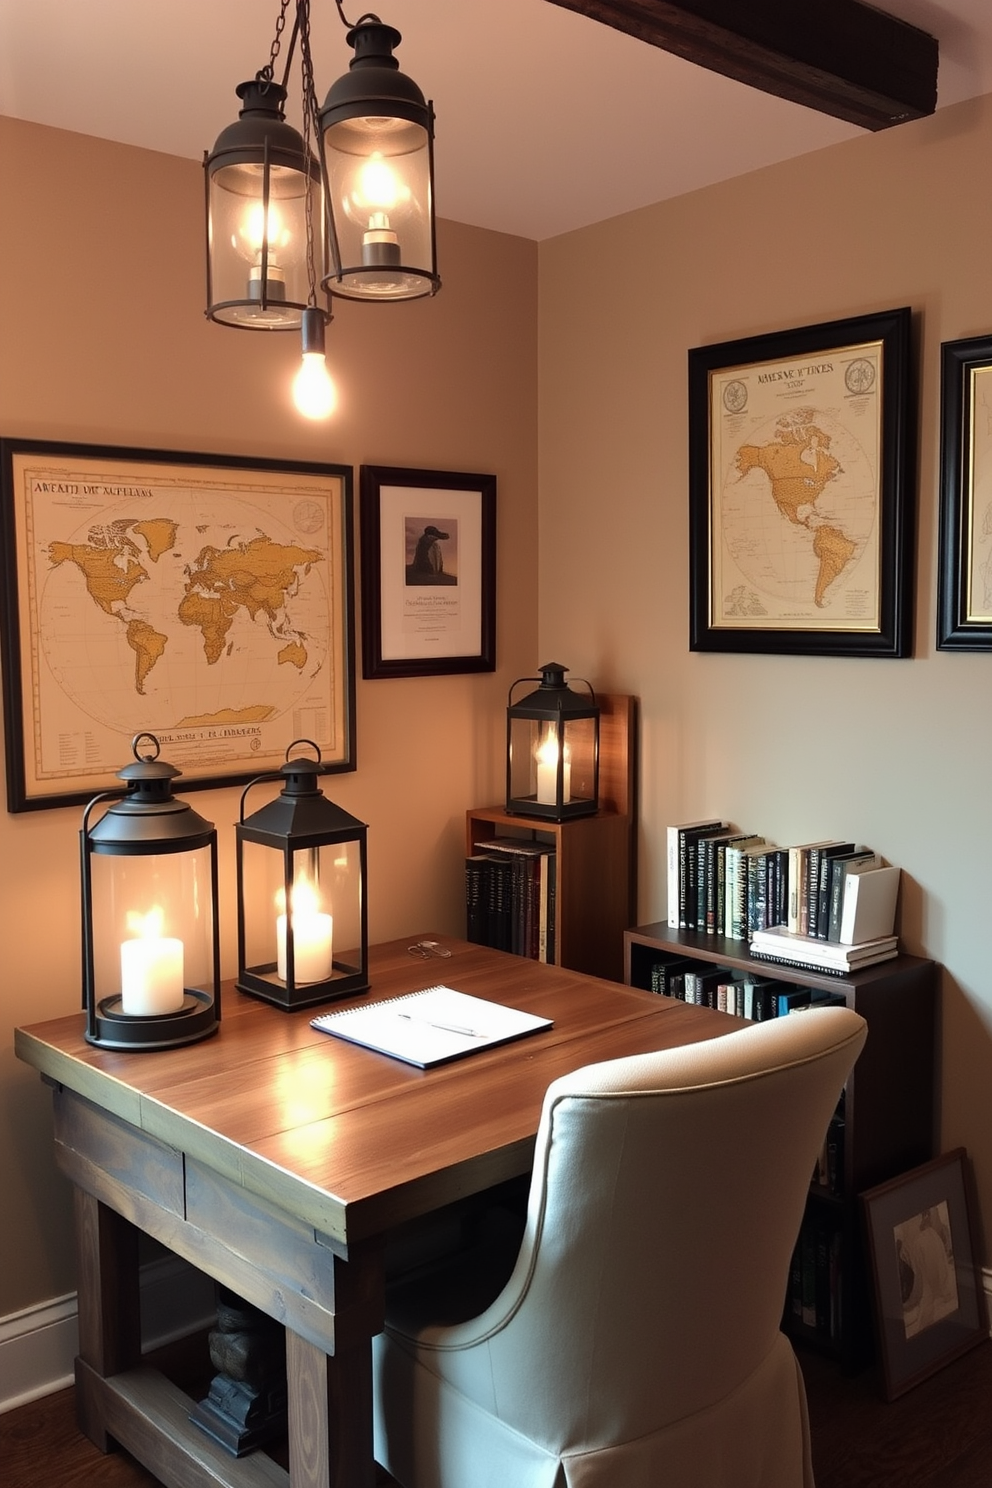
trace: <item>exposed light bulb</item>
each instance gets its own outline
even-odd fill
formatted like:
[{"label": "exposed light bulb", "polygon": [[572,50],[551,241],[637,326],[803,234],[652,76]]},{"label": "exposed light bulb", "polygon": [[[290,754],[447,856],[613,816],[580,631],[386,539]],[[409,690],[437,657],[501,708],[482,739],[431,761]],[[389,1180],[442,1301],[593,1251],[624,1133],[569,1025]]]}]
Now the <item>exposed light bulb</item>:
[{"label": "exposed light bulb", "polygon": [[301,366],[293,381],[293,401],[298,411],[304,416],[314,420],[327,418],[334,410],[337,400],[336,390],[327,368],[324,354],[304,352]]},{"label": "exposed light bulb", "polygon": [[337,392],[326,366],[323,311],[311,307],[304,311],[302,327],[302,361],[293,383],[293,401],[298,411],[305,417],[316,420],[329,417],[337,404]]}]

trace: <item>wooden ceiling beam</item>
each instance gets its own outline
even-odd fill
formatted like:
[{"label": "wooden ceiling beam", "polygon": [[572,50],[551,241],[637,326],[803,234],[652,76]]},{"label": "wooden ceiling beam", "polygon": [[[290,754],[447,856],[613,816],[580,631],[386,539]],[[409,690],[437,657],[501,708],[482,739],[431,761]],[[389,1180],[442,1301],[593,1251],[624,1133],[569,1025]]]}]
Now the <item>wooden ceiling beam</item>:
[{"label": "wooden ceiling beam", "polygon": [[874,131],[935,112],[937,97],[938,41],[922,30],[856,0],[692,0],[549,0],[729,78]]}]

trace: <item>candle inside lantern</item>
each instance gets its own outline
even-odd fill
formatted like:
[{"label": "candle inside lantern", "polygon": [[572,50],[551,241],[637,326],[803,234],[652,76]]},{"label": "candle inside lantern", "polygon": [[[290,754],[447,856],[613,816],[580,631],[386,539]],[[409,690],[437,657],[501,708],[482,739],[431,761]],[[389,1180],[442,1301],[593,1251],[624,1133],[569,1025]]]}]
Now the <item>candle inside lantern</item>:
[{"label": "candle inside lantern", "polygon": [[184,946],[181,939],[161,936],[164,917],[161,908],[155,907],[146,915],[128,914],[128,929],[136,932],[135,936],[122,942],[120,950],[121,970],[121,1001],[124,1014],[132,1016],[148,1016],[172,1013],[181,1010],[184,1000]]},{"label": "candle inside lantern", "polygon": [[[559,751],[556,736],[553,729],[549,727],[542,742],[536,751],[537,771],[537,791],[536,798],[538,803],[553,805],[557,803],[557,778]],[[570,802],[570,767],[569,752],[566,747],[563,763],[563,784],[562,803]]]},{"label": "candle inside lantern", "polygon": [[[291,895],[294,960],[294,980],[296,984],[313,983],[329,979],[332,975],[333,959],[332,949],[333,921],[331,914],[320,911],[316,891],[305,877],[294,884]],[[277,952],[277,977],[287,983],[287,914],[281,911],[276,918]],[[284,902],[284,893],[280,892],[279,899]]]}]

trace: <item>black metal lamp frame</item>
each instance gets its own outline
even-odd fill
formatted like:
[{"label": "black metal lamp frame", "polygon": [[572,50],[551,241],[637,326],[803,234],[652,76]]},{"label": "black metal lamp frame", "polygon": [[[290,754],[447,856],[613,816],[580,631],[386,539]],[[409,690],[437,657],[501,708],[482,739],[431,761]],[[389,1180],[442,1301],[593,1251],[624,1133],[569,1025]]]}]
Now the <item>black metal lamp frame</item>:
[{"label": "black metal lamp frame", "polygon": [[[542,666],[540,678],[520,678],[512,684],[508,696],[507,721],[506,812],[511,814],[558,822],[595,814],[598,809],[599,781],[599,710],[591,684],[579,679],[588,692],[587,697],[576,693],[565,682],[566,667],[554,662]],[[522,761],[514,759],[515,735],[520,724],[544,728],[552,745],[555,776],[554,800],[539,800],[539,792],[520,793],[519,788]],[[565,763],[570,731],[584,722],[592,725],[591,761],[586,761],[590,774],[576,793],[570,793],[565,786]],[[514,690],[524,682],[540,682],[538,689],[513,703]]]},{"label": "black metal lamp frame", "polygon": [[[126,783],[125,792],[105,792],[93,798],[85,809],[80,832],[81,862],[82,953],[83,1006],[86,1013],[86,1038],[90,1043],[118,1050],[160,1050],[198,1041],[216,1032],[221,1018],[217,835],[213,825],[172,794],[171,783],[181,772],[158,758],[159,741],[151,734],[138,734],[132,744],[136,762],[119,772]],[[208,848],[210,885],[209,976],[200,986],[184,986],[182,1006],[175,1012],[135,1014],[124,1011],[122,992],[100,996],[97,986],[94,914],[93,857],[145,858],[197,852]],[[102,817],[91,826],[91,813],[103,802],[111,802]],[[142,740],[151,741],[155,753],[143,758],[137,753]]]},{"label": "black metal lamp frame", "polygon": [[[319,747],[310,740],[296,740],[287,751],[287,760],[280,770],[257,777],[243,789],[236,833],[238,948],[237,989],[289,1011],[320,1004],[368,990],[367,826],[323,796],[317,782],[322,770]],[[297,863],[302,853],[310,863],[319,864],[321,849],[352,844],[358,851],[358,946],[350,946],[351,960],[335,954],[329,975],[314,981],[302,981],[297,976],[299,958],[293,911]],[[273,959],[267,933],[258,933],[259,913],[270,914],[270,907],[247,902],[251,888],[245,862],[246,847],[255,844],[280,854],[280,896],[285,907],[285,978],[279,975],[278,956]],[[281,781],[284,787],[278,796],[247,817],[245,813],[248,795],[259,785]],[[292,750],[305,744],[315,752],[316,759],[289,757]],[[264,948],[261,958],[249,956],[249,933]]]}]

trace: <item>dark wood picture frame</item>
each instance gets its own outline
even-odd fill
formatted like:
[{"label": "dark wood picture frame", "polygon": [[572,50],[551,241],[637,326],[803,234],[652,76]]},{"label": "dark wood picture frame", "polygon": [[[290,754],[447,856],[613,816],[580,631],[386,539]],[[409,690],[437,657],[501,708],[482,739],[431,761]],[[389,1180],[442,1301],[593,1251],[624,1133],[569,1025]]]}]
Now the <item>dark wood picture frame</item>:
[{"label": "dark wood picture frame", "polygon": [[4,587],[0,610],[8,812],[83,804],[101,791],[122,789],[117,772],[130,761],[133,736],[150,732],[159,739],[162,756],[181,771],[181,791],[237,784],[279,767],[301,727],[317,743],[327,772],[355,770],[353,470],[344,465],[0,437],[0,558]]},{"label": "dark wood picture frame", "polygon": [[360,467],[360,513],[362,556],[363,677],[370,679],[493,671],[496,664],[496,479],[494,475],[367,465]]},{"label": "dark wood picture frame", "polygon": [[[937,647],[943,650],[992,651],[992,439],[986,431],[992,400],[992,334],[945,343],[941,347],[940,493]],[[977,417],[981,410],[987,415],[984,421]]]},{"label": "dark wood picture frame", "polygon": [[988,1337],[987,1311],[976,1243],[971,1179],[965,1148],[957,1148],[861,1194],[874,1282],[875,1324],[886,1400],[894,1399]]},{"label": "dark wood picture frame", "polygon": [[810,655],[905,657],[912,654],[912,592],[914,545],[914,430],[911,309],[902,308],[691,349],[688,360],[690,525],[690,651]]}]

